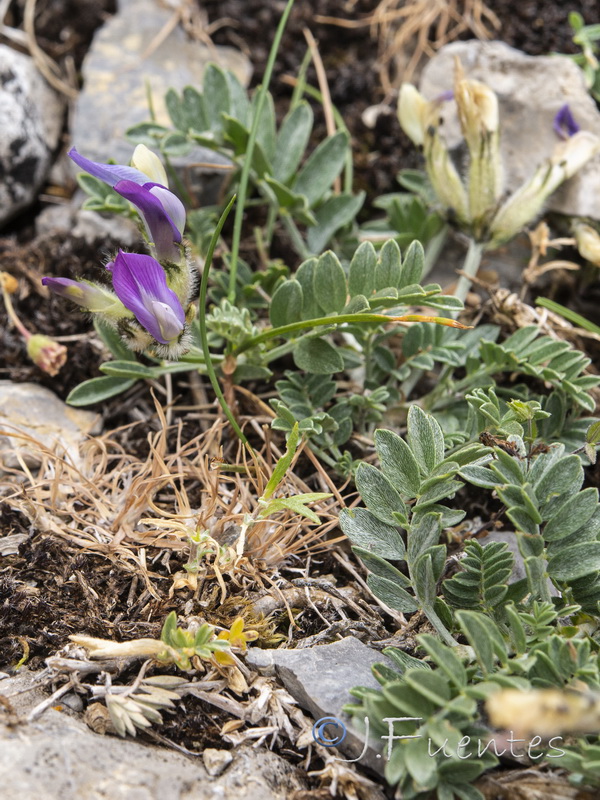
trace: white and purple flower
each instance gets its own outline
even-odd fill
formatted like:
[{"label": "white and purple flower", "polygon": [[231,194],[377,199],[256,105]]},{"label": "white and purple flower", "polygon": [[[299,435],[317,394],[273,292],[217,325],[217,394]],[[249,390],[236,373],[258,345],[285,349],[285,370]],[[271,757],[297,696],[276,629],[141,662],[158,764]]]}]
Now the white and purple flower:
[{"label": "white and purple flower", "polygon": [[[148,235],[159,261],[178,262],[181,257],[180,246],[185,223],[185,209],[179,198],[164,185],[148,179],[157,175],[151,176],[133,167],[100,163],[92,161],[79,154],[73,147],[68,154],[73,161],[85,171],[109,185],[119,194],[136,206],[144,221]],[[166,180],[164,170],[158,176]]]},{"label": "white and purple flower", "polygon": [[133,153],[132,166],[97,163],[82,156],[73,148],[69,153],[70,157],[89,174],[103,181],[136,206],[145,225],[150,240],[152,256],[121,251],[106,265],[112,279],[112,288],[88,281],[66,278],[44,277],[41,282],[55,293],[75,302],[85,310],[96,314],[118,330],[130,349],[138,351],[149,349],[164,358],[175,358],[186,351],[188,323],[193,317],[194,308],[190,304],[194,283],[194,269],[188,261],[182,239],[185,222],[185,209],[180,200],[168,189],[164,167],[156,155],[140,144]]},{"label": "white and purple flower", "polygon": [[112,272],[113,287],[116,294],[127,309],[132,312],[137,320],[151,335],[158,343],[170,346],[177,344],[185,328],[185,312],[175,292],[167,286],[166,276],[160,264],[152,256],[128,253],[121,250],[109,268]]}]

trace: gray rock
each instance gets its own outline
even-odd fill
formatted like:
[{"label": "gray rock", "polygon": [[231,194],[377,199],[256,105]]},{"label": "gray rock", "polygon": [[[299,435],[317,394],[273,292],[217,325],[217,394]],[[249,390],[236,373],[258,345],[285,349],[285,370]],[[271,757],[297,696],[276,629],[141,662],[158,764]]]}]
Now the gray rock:
[{"label": "gray rock", "polygon": [[[500,42],[458,41],[443,47],[426,66],[421,77],[420,88],[425,97],[432,99],[453,86],[455,56],[459,57],[467,77],[480,80],[496,92],[500,103],[501,147],[505,168],[506,190],[511,192],[518,188],[552,152],[559,140],[552,128],[554,116],[564,104],[568,104],[581,129],[588,130],[600,136],[600,115],[592,98],[586,90],[583,73],[579,67],[565,56],[529,56]],[[600,219],[600,156],[596,156],[576,175],[557,190],[547,202],[547,208],[567,215],[584,216]],[[457,147],[462,140],[454,102],[443,103],[444,135],[450,147]]]},{"label": "gray rock", "polygon": [[58,94],[46,83],[31,58],[5,45],[0,45],[0,118],[2,125],[2,136],[0,140],[0,224],[4,223],[32,203],[49,170],[52,154],[57,145],[62,126],[64,103]]},{"label": "gray rock", "polygon": [[34,444],[26,439],[30,437],[44,446],[65,455],[71,463],[80,464],[79,445],[85,439],[87,434],[99,433],[101,420],[98,414],[70,407],[65,404],[48,389],[33,383],[25,383],[17,384],[7,380],[0,380],[0,473],[3,466],[11,468],[19,467],[18,453],[29,467],[40,466],[41,454]]},{"label": "gray rock", "polygon": [[[180,91],[187,85],[201,87],[206,66],[212,61],[236,74],[242,84],[247,85],[251,75],[251,64],[243,54],[229,47],[210,47],[190,39],[181,27],[177,27],[155,47],[157,38],[173,18],[173,13],[155,0],[129,0],[121,3],[118,12],[97,33],[83,65],[84,86],[77,102],[72,133],[73,144],[86,157],[99,161],[113,159],[118,163],[129,163],[134,148],[125,138],[126,128],[149,119],[147,84],[151,90],[157,123],[169,126],[170,122],[164,101],[165,94],[170,87]],[[228,160],[208,149],[197,146],[188,156],[172,159],[172,164],[181,171],[193,164],[230,164]],[[197,174],[213,173],[213,178],[204,178],[204,183],[216,181],[219,186],[227,170],[215,170],[208,167],[193,167],[192,182]]]},{"label": "gray rock", "polygon": [[75,239],[81,238],[90,246],[100,242],[106,245],[112,243],[121,247],[139,247],[142,240],[139,228],[132,220],[116,215],[105,217],[94,211],[76,208],[71,205],[56,205],[47,207],[37,216],[35,224],[36,236],[43,236],[59,234],[70,236]]},{"label": "gray rock", "polygon": [[207,748],[202,752],[202,757],[205,768],[211,777],[216,777],[223,773],[225,769],[229,766],[233,759],[233,755],[230,751],[226,750],[211,748]]},{"label": "gray rock", "polygon": [[510,531],[493,531],[483,536],[478,538],[478,542],[483,546],[494,542],[505,543],[513,556],[514,560],[513,569],[511,575],[508,580],[508,584],[512,584],[526,577],[526,573],[524,564],[524,560],[519,550],[518,544],[517,533]]},{"label": "gray rock", "polygon": [[[355,637],[349,636],[337,642],[303,649],[290,650],[280,649],[262,650],[250,647],[246,656],[246,663],[267,675],[276,675],[300,706],[309,711],[316,721],[326,717],[332,717],[341,722],[348,732],[339,749],[351,759],[360,757],[360,763],[382,773],[385,763],[381,753],[382,743],[371,739],[363,756],[365,736],[353,723],[351,717],[341,710],[345,704],[357,701],[348,691],[357,686],[380,688],[370,669],[376,663],[386,662],[387,658],[379,652],[368,647]],[[325,732],[330,739],[342,734],[342,729],[330,727]]]},{"label": "gray rock", "polygon": [[[492,284],[497,283],[513,292],[518,292],[523,284],[523,265],[527,263],[531,255],[531,248],[529,238],[523,233],[496,249],[484,252],[481,261],[479,276],[486,281]],[[439,257],[434,266],[427,276],[428,282],[441,284],[444,290],[454,286],[457,280],[456,270],[463,269],[467,249],[463,235],[451,232],[444,245],[443,252],[443,257]]]},{"label": "gray rock", "polygon": [[[507,582],[510,585],[527,577],[524,561],[518,545],[518,537],[516,533],[512,531],[493,531],[478,539],[479,543],[483,546],[490,543],[495,542],[505,543],[513,556],[514,560],[512,573]],[[550,578],[547,578],[547,584],[551,596],[560,596],[560,594],[552,582]]]},{"label": "gray rock", "polygon": [[234,750],[232,762],[220,777],[211,777],[204,767],[201,759],[193,759],[174,751],[145,744],[133,740],[95,734],[82,722],[66,713],[50,709],[32,723],[6,725],[7,721],[13,722],[15,714],[22,721],[30,709],[46,697],[39,688],[22,694],[24,689],[35,686],[35,675],[26,673],[0,682],[0,693],[7,697],[13,710],[0,718],[0,777],[3,798],[33,797],[54,800],[284,800],[296,791],[307,788],[301,772],[271,751],[242,746]]}]

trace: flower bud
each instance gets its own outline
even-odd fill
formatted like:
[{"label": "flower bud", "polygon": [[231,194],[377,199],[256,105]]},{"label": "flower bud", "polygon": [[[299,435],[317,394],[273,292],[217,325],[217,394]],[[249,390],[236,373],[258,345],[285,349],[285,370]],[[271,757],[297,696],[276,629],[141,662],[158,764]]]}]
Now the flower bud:
[{"label": "flower bud", "polygon": [[593,156],[600,152],[600,138],[596,135],[588,131],[578,131],[567,140],[558,144],[550,161],[555,165],[564,171],[564,175],[553,188],[552,191],[564,180],[568,179],[581,169]]},{"label": "flower bud", "polygon": [[508,240],[517,234],[540,213],[546,198],[565,180],[571,177],[600,151],[600,138],[588,131],[581,131],[556,146],[553,156],[539,167],[531,178],[507,200],[497,213],[491,224],[491,239],[487,247],[494,247]]},{"label": "flower bud", "polygon": [[403,83],[401,87],[398,105],[398,117],[401,127],[414,144],[420,146],[424,144],[426,128],[428,123],[428,119],[431,115],[431,105],[412,84]]},{"label": "flower bud", "polygon": [[0,286],[5,293],[9,294],[13,294],[17,291],[18,287],[18,282],[16,278],[9,273],[2,271],[0,274]]},{"label": "flower bud", "polygon": [[136,146],[131,159],[131,166],[148,176],[152,182],[168,187],[168,180],[164,166],[159,157],[144,144],[140,144]]},{"label": "flower bud", "polygon": [[444,207],[445,214],[460,224],[465,225],[469,223],[469,213],[466,193],[463,184],[457,171],[451,160],[445,143],[438,134],[437,128],[430,125],[426,134],[424,151],[426,162],[426,170],[431,184],[438,198]]},{"label": "flower bud", "polygon": [[457,78],[454,91],[461,128],[470,153],[470,162],[468,179],[469,209],[474,228],[473,233],[476,239],[482,238],[487,220],[502,192],[503,172],[499,149],[499,125],[498,102],[496,94],[480,81],[461,79],[462,69],[457,67]]},{"label": "flower bud", "polygon": [[49,337],[41,334],[32,334],[27,340],[27,354],[38,367],[51,376],[55,376],[66,362],[67,358],[67,348]]},{"label": "flower bud", "polygon": [[54,293],[71,300],[81,306],[87,311],[95,313],[102,313],[111,318],[118,319],[132,316],[115,294],[107,288],[88,281],[77,281],[65,278],[43,277],[42,284],[46,286]]},{"label": "flower bud", "polygon": [[481,138],[489,134],[497,132],[499,127],[498,101],[495,93],[484,84],[475,80],[462,79],[456,82],[454,92],[461,128],[470,150],[476,149]]},{"label": "flower bud", "polygon": [[589,225],[582,223],[578,223],[575,227],[575,231],[576,244],[579,254],[585,259],[595,265],[600,267],[600,235],[597,230]]}]

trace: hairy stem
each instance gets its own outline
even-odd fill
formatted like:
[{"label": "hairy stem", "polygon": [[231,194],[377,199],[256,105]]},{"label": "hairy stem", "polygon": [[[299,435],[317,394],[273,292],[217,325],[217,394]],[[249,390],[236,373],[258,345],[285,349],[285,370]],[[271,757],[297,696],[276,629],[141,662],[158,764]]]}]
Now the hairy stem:
[{"label": "hairy stem", "polygon": [[472,279],[476,274],[480,265],[483,251],[483,244],[470,239],[468,248],[463,267],[463,273],[460,277],[454,295],[464,303],[469,290],[472,284]]}]

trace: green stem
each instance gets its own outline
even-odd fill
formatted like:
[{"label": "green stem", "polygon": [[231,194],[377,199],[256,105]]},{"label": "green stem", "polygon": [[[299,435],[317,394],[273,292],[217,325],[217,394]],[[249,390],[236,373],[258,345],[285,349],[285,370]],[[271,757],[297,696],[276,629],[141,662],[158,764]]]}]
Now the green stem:
[{"label": "green stem", "polygon": [[150,80],[146,78],[145,84],[145,88],[146,102],[147,102],[150,119],[152,122],[156,122],[156,117],[153,98]]},{"label": "green stem", "polygon": [[425,248],[425,255],[423,272],[421,279],[428,275],[435,264],[446,242],[449,230],[449,225],[444,225],[438,233],[434,235]]},{"label": "green stem", "polygon": [[425,373],[424,369],[414,367],[408,378],[404,380],[400,387],[400,391],[406,402],[418,382]]},{"label": "green stem", "polygon": [[267,220],[266,223],[264,240],[267,250],[270,250],[273,235],[274,227],[278,212],[278,207],[272,204],[268,206]]},{"label": "green stem", "polygon": [[358,313],[360,314],[336,314],[314,319],[301,321],[278,327],[268,329],[262,333],[247,340],[232,352],[236,355],[253,348],[270,339],[296,332],[302,330],[314,328],[326,325],[336,325],[344,323],[370,323],[378,323],[393,322],[395,318],[381,314]]},{"label": "green stem", "polygon": [[294,340],[289,340],[283,344],[273,348],[265,354],[261,363],[268,364],[292,352],[298,341],[298,339],[292,339]]},{"label": "green stem", "polygon": [[338,459],[336,460],[330,456],[321,448],[314,444],[311,440],[309,443],[312,451],[322,462],[324,462],[334,470],[336,470],[338,465],[339,459],[341,458],[341,454],[339,450],[335,445],[330,445],[328,441],[327,444],[331,449],[335,448],[334,453]]},{"label": "green stem", "polygon": [[[436,384],[435,388],[420,399],[420,404],[423,410],[431,413],[431,408],[437,408],[435,404],[438,397],[443,396],[448,394],[450,390],[447,384],[448,379],[452,374],[454,370],[454,367],[450,365],[445,365],[439,374],[436,379]],[[453,403],[454,401],[454,393],[452,392]]]},{"label": "green stem", "polygon": [[191,206],[193,205],[192,199],[186,187],[174,167],[168,155],[161,149],[161,154],[165,162],[167,172],[175,185],[180,197],[186,205]]},{"label": "green stem", "polygon": [[367,386],[371,380],[373,364],[372,353],[373,337],[368,333],[365,337],[363,354],[364,352],[365,376],[365,386]]},{"label": "green stem", "polygon": [[241,173],[238,194],[238,202],[236,208],[230,262],[230,271],[228,299],[231,303],[235,303],[238,259],[241,239],[243,216],[245,211],[251,165],[254,147],[257,139],[259,125],[263,108],[266,98],[277,54],[288,18],[295,0],[288,0],[276,32],[265,70],[263,82],[258,91],[257,102],[247,146],[243,168]]},{"label": "green stem", "polygon": [[283,224],[290,238],[295,251],[296,251],[301,258],[305,260],[313,256],[313,254],[307,247],[296,225],[291,217],[286,213],[282,213],[280,217]]},{"label": "green stem", "polygon": [[480,386],[482,380],[498,371],[498,365],[495,364],[490,367],[485,366],[480,368],[475,372],[458,381],[452,383],[450,388],[446,388],[441,394],[436,391],[436,399],[423,404],[431,413],[443,410],[452,406],[462,397],[465,392],[473,387]]},{"label": "green stem", "polygon": [[458,643],[456,641],[451,635],[433,608],[433,607],[423,605],[422,609],[431,624],[446,644],[452,647],[456,647]]},{"label": "green stem", "polygon": [[306,76],[308,68],[312,60],[312,55],[309,47],[307,48],[298,72],[298,75],[290,103],[290,110],[293,110],[301,101],[306,88]]},{"label": "green stem", "polygon": [[199,298],[199,326],[206,371],[212,386],[225,415],[239,438],[247,448],[251,449],[248,441],[238,424],[222,392],[213,364],[208,342],[208,336],[206,322],[206,303],[209,273],[215,248],[225,222],[236,199],[234,195],[220,217],[208,248],[201,279]]},{"label": "green stem", "polygon": [[460,276],[454,295],[464,303],[469,290],[472,284],[472,279],[476,274],[480,265],[483,251],[483,244],[470,239],[468,248],[463,267],[464,274]]}]

